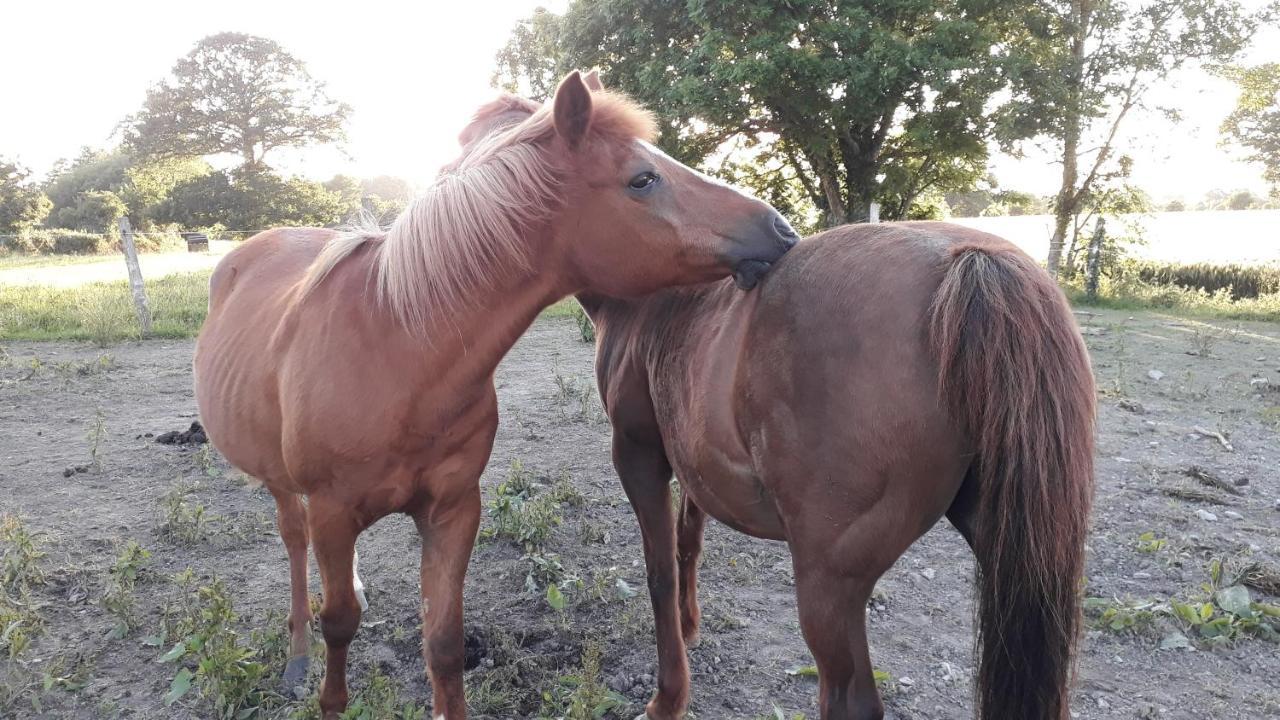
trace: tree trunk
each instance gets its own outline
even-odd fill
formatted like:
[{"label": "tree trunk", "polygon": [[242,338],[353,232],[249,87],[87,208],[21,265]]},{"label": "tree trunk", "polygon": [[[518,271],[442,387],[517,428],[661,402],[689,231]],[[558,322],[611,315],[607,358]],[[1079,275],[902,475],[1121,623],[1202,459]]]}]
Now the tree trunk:
[{"label": "tree trunk", "polygon": [[827,227],[834,227],[846,223],[846,208],[842,198],[838,180],[832,173],[823,171],[819,173],[820,183],[828,204]]},{"label": "tree trunk", "polygon": [[1073,0],[1072,5],[1073,26],[1071,41],[1072,63],[1069,70],[1067,97],[1064,110],[1066,115],[1064,128],[1062,160],[1063,164],[1062,181],[1055,205],[1055,228],[1051,238],[1047,260],[1047,270],[1056,278],[1059,274],[1063,248],[1068,226],[1077,211],[1077,206],[1081,196],[1077,188],[1078,176],[1078,155],[1081,127],[1083,70],[1085,59],[1085,42],[1093,8],[1090,0]]}]

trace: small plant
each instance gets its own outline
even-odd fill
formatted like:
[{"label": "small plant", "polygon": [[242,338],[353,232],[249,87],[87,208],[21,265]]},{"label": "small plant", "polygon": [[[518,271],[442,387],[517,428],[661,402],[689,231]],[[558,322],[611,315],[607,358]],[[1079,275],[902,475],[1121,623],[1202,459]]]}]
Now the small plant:
[{"label": "small plant", "polygon": [[110,634],[111,639],[121,639],[137,626],[136,607],[134,591],[139,576],[151,554],[132,539],[125,544],[110,571],[110,577],[101,601],[102,605],[115,619],[116,623]]},{"label": "small plant", "polygon": [[553,530],[564,521],[558,509],[560,504],[553,493],[546,492],[536,495],[532,474],[525,470],[520,461],[514,461],[507,479],[500,483],[489,506],[489,513],[495,525],[486,531],[486,536],[511,540],[522,546],[527,553],[532,553],[543,546]]},{"label": "small plant", "polygon": [[3,559],[0,568],[0,576],[3,580],[0,589],[4,589],[6,595],[11,592],[26,593],[32,586],[43,584],[45,577],[39,561],[47,554],[39,548],[35,536],[29,532],[17,516],[7,514],[0,517],[0,542],[3,546]]},{"label": "small plant", "polygon": [[1166,546],[1167,542],[1165,539],[1157,538],[1151,530],[1143,533],[1138,537],[1136,545],[1139,552],[1146,553],[1157,553]]},{"label": "small plant", "polygon": [[526,575],[525,586],[526,591],[535,594],[539,593],[541,588],[557,585],[566,579],[566,572],[558,554],[551,553],[533,552],[521,558],[529,563],[530,568]]},{"label": "small plant", "polygon": [[100,472],[102,468],[101,456],[102,446],[106,438],[105,414],[101,406],[98,406],[95,411],[94,419],[86,436],[90,444],[90,450],[91,464],[96,471]]},{"label": "small plant", "polygon": [[[245,642],[234,628],[238,619],[223,582],[215,577],[208,585],[196,589],[194,598],[183,598],[176,616],[167,618],[170,630],[183,632],[169,651],[159,658],[160,662],[181,664],[163,700],[167,707],[185,697],[193,688],[213,705],[211,717],[227,720],[255,717],[258,711],[279,706],[284,701],[272,687],[273,674],[271,668],[283,663],[286,644],[280,634],[281,623],[271,623],[274,635],[253,632]],[[189,595],[193,582],[193,575],[189,569],[175,577],[180,593]]]},{"label": "small plant", "polygon": [[421,720],[425,717],[427,709],[415,703],[400,700],[398,686],[389,678],[376,670],[371,675],[364,689],[356,693],[355,697],[349,702],[347,710],[339,716],[340,720]]},{"label": "small plant", "polygon": [[600,680],[601,648],[597,641],[586,641],[582,651],[580,671],[557,679],[556,685],[542,693],[542,704],[538,712],[538,718],[562,718],[566,720],[596,720],[613,711],[625,709],[630,703],[625,697],[607,688]]},{"label": "small plant", "polygon": [[1191,338],[1191,343],[1192,349],[1188,354],[1204,357],[1211,357],[1213,349],[1222,335],[1221,331],[1210,326],[1198,325],[1194,329]]},{"label": "small plant", "polygon": [[215,478],[219,476],[220,472],[217,466],[216,459],[216,454],[211,444],[206,443],[195,453],[195,460],[197,465],[205,476]]},{"label": "small plant", "polygon": [[1119,634],[1137,634],[1151,630],[1156,623],[1158,603],[1154,600],[1114,599],[1091,597],[1084,599],[1083,609],[1097,627],[1108,629]]},{"label": "small plant", "polygon": [[587,379],[569,376],[561,374],[558,358],[553,365],[553,377],[557,390],[555,397],[556,402],[565,418],[575,421],[588,421],[601,418],[599,406],[595,399],[595,385]]},{"label": "small plant", "polygon": [[[788,720],[788,716],[784,710],[774,703],[770,712],[764,715],[759,716],[754,720]],[[806,720],[806,715],[803,713],[796,713],[789,716],[789,720]]]},{"label": "small plant", "polygon": [[192,487],[184,483],[180,483],[160,499],[162,519],[159,531],[162,536],[177,543],[190,545],[199,543],[208,536],[206,510],[202,504],[188,502],[185,497]]},{"label": "small plant", "polygon": [[583,343],[594,343],[596,338],[595,328],[590,318],[580,305],[575,303],[571,312],[579,330],[580,338]]}]

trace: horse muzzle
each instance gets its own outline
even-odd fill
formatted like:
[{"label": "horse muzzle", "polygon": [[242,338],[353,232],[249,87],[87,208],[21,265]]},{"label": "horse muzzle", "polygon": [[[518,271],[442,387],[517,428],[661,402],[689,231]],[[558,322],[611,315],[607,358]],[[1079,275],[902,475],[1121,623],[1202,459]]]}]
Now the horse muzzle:
[{"label": "horse muzzle", "polygon": [[779,259],[798,242],[799,237],[782,216],[776,212],[771,212],[753,232],[746,235],[748,239],[741,243],[733,263],[733,277],[736,285],[743,290],[751,290]]}]

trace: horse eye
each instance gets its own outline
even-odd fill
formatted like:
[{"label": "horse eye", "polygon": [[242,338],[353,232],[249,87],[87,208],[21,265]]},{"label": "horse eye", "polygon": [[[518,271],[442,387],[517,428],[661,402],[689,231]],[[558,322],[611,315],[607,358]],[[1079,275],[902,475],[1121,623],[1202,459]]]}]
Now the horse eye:
[{"label": "horse eye", "polygon": [[645,190],[657,183],[660,178],[655,173],[646,171],[632,178],[629,182],[629,187],[634,190]]}]

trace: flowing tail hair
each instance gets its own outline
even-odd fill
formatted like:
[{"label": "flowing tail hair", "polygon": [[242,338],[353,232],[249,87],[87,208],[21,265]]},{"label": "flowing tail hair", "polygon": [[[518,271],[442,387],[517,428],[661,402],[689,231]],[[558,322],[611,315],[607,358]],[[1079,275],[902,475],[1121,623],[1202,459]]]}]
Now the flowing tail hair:
[{"label": "flowing tail hair", "polygon": [[930,340],[940,364],[940,387],[947,406],[972,439],[977,453],[966,482],[976,482],[971,542],[977,559],[979,668],[976,682],[977,716],[983,720],[1063,720],[1068,717],[1068,691],[1080,621],[1080,585],[1093,482],[1094,381],[1088,356],[1063,293],[1044,270],[1012,244],[992,238],[961,242],[950,250],[950,263],[930,310]]}]

